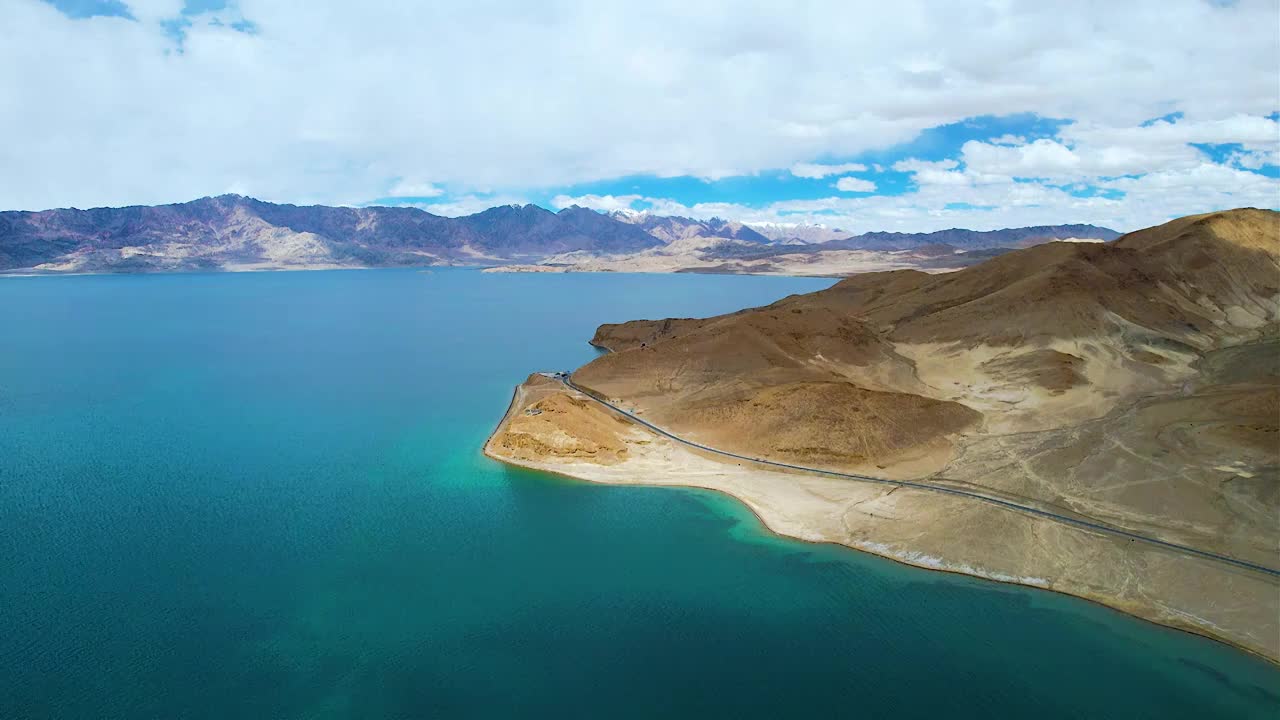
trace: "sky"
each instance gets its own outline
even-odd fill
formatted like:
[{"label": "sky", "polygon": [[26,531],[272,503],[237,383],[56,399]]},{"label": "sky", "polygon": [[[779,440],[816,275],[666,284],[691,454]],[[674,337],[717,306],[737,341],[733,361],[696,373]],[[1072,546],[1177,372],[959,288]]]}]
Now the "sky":
[{"label": "sky", "polygon": [[815,223],[850,231],[976,229],[1082,222],[1128,231],[1192,213],[1242,206],[1280,207],[1280,0],[1192,0],[928,2],[650,0],[645,3],[481,0],[422,3],[393,0],[0,0],[0,210],[159,204],[230,192],[296,204],[409,205],[447,216],[512,203],[636,210],[767,223]]}]

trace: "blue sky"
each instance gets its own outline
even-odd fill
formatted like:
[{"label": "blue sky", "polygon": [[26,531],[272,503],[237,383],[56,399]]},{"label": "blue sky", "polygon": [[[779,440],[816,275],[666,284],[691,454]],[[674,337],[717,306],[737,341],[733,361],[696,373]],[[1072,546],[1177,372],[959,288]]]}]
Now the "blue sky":
[{"label": "blue sky", "polygon": [[[817,157],[810,163],[834,166],[853,164],[864,165],[866,169],[840,173],[819,178],[798,176],[788,167],[767,169],[751,174],[716,179],[681,176],[676,177],[636,176],[605,179],[530,193],[530,202],[553,208],[556,196],[616,196],[636,195],[655,198],[670,198],[690,206],[700,203],[733,203],[754,208],[762,208],[779,199],[814,200],[831,196],[840,177],[849,177],[869,180],[876,185],[875,191],[846,193],[852,196],[901,195],[915,188],[912,173],[893,170],[894,163],[911,158],[939,161],[956,156],[965,142],[972,140],[987,140],[1012,135],[1032,140],[1051,136],[1068,121],[1047,119],[1025,114],[1005,117],[977,117],[924,130],[911,141],[846,157]],[[381,197],[376,202],[393,203],[405,198]],[[651,204],[640,200],[634,204],[641,210]],[[416,201],[426,201],[432,198],[411,198]]]},{"label": "blue sky", "polygon": [[[951,165],[950,172],[965,173],[965,144],[977,143],[1015,150],[1043,141],[1057,147],[1074,147],[1062,134],[1071,135],[1073,120],[1018,113],[1007,117],[981,116],[926,129],[910,141],[843,157],[818,157],[814,162],[721,178],[638,176],[619,177],[525,192],[525,200],[550,208],[561,208],[573,203],[606,210],[623,209],[704,216],[713,213],[729,217],[751,216],[761,222],[810,222],[837,227],[847,223],[847,214],[837,202],[816,210],[806,204],[834,197],[847,200],[913,197],[923,189],[917,173],[901,165],[913,161]],[[1263,207],[1280,207],[1280,193],[1271,181],[1280,177],[1279,154],[1268,139],[1278,115],[1252,119],[1262,123],[1262,151],[1257,143],[1182,142],[1188,164],[1241,174],[1259,185]],[[1138,166],[1071,177],[1055,177],[1048,168],[1006,178],[1013,186],[1056,191],[1067,197],[1124,204],[1133,191],[1118,189],[1117,183],[1137,183],[1151,175]],[[949,201],[937,208],[961,216],[974,212],[997,214],[1004,206],[998,193],[985,202]],[[387,196],[376,198],[372,204],[414,204],[441,210],[451,202],[447,191],[433,197]],[[1136,128],[1175,129],[1184,116],[1176,112],[1142,121]],[[503,201],[501,192],[470,194],[481,206]],[[868,183],[842,189],[839,182],[848,177]],[[1060,222],[1089,221],[1066,214]]]},{"label": "blue sky", "polygon": [[[67,15],[74,18],[83,18],[97,16],[136,17],[125,0],[48,0],[49,3]],[[223,10],[228,7],[228,0],[185,0],[181,5],[180,15],[197,15],[202,13]]]},{"label": "blue sky", "polygon": [[1090,222],[1126,230],[1190,213],[1243,205],[1280,206],[1280,7],[1275,0],[1131,2],[1061,12],[1050,4],[1003,2],[978,5],[912,0],[890,4],[816,0],[804,6],[655,0],[642,9],[609,2],[487,0],[479,3],[318,0],[11,0],[0,11],[11,38],[0,49],[0,76],[1,208],[157,204],[234,191],[277,202],[412,205],[450,216],[507,203],[641,210],[765,223],[817,223],[858,231]]}]

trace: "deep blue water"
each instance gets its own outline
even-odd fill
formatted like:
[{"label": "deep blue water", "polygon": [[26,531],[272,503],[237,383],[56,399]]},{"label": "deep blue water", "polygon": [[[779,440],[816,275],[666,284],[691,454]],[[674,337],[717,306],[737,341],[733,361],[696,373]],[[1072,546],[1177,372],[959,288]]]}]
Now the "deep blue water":
[{"label": "deep blue water", "polygon": [[479,453],[517,383],[533,370],[577,367],[595,354],[585,342],[601,321],[722,312],[825,286],[824,280],[680,275],[487,275],[469,270],[0,279],[0,718],[851,717],[1274,717],[1280,702],[1280,671],[1264,662],[1208,640],[1148,624],[1074,598],[914,569],[837,547],[808,545],[772,537],[736,501],[701,491],[590,485],[502,467]]}]

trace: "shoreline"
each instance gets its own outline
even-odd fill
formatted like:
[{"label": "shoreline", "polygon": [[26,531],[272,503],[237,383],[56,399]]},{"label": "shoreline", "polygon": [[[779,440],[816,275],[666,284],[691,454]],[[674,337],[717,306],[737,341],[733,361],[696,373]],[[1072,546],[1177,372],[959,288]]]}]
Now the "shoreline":
[{"label": "shoreline", "polygon": [[[1068,587],[1055,586],[1045,579],[984,570],[965,563],[949,562],[924,551],[894,552],[888,544],[871,542],[858,545],[813,533],[808,537],[771,522],[768,512],[755,504],[750,498],[727,489],[684,479],[675,479],[671,482],[647,481],[638,478],[638,473],[624,472],[625,480],[610,479],[601,473],[581,472],[589,468],[579,464],[531,461],[502,455],[492,449],[495,439],[505,431],[526,387],[521,383],[514,390],[506,411],[484,443],[482,454],[492,460],[524,470],[591,484],[663,488],[684,488],[713,493],[732,500],[748,510],[768,533],[776,538],[818,545],[829,545],[886,559],[903,566],[975,578],[986,581],[1046,591],[1083,600],[1111,611],[1161,627],[1186,633],[1224,644],[1280,668],[1280,656],[1272,656],[1258,648],[1238,642],[1203,625],[1177,621],[1178,613],[1168,613],[1162,618],[1139,613],[1144,609],[1137,605],[1127,607],[1115,597],[1073,591]],[[708,458],[702,458],[707,462],[718,464],[727,470],[733,466]],[[804,476],[804,473],[776,473],[780,475]],[[627,422],[632,428],[641,429],[633,422]]]},{"label": "shoreline", "polygon": [[[772,537],[788,541],[816,545],[827,545],[880,558],[910,568],[979,579],[984,581],[1048,592],[1085,601],[1091,604],[1161,628],[1185,633],[1223,644],[1280,668],[1280,658],[1272,658],[1251,648],[1194,627],[1166,623],[1132,613],[1110,604],[1104,600],[1051,587],[1047,585],[1021,582],[1015,579],[1004,579],[959,569],[916,563],[902,557],[832,540],[821,540],[804,538],[775,529],[759,511],[744,499],[721,488],[691,484],[669,484],[650,482],[627,483],[631,487],[671,489],[686,489],[712,493],[731,500],[747,510]],[[498,456],[490,452],[487,441],[481,453],[491,460],[530,472],[557,477],[576,482],[602,486],[623,486],[623,484],[571,474],[565,471],[535,466]]]}]

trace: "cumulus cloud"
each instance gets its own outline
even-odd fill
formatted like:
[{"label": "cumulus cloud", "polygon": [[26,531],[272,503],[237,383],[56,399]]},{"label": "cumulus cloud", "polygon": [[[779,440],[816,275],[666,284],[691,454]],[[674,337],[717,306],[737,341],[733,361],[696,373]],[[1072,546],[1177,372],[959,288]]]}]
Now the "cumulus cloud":
[{"label": "cumulus cloud", "polygon": [[969,169],[982,173],[1035,178],[1056,177],[1076,177],[1081,164],[1081,158],[1065,145],[1051,139],[1039,139],[1029,144],[1017,146],[996,145],[973,141],[965,144],[963,150],[964,163]]},{"label": "cumulus cloud", "polygon": [[1256,171],[1267,165],[1280,166],[1280,146],[1274,149],[1248,150],[1234,151],[1228,157],[1228,163]]},{"label": "cumulus cloud", "polygon": [[790,168],[791,174],[797,177],[812,179],[821,179],[833,175],[838,175],[851,172],[860,172],[868,170],[865,165],[857,163],[831,164],[809,163],[797,163]]},{"label": "cumulus cloud", "polygon": [[[920,182],[918,188],[906,194],[785,200],[754,206],[719,203],[683,205],[673,200],[650,200],[660,212],[700,218],[729,217],[756,223],[811,223],[858,232],[877,230],[920,232],[952,227],[986,230],[1008,227],[1078,222],[1093,223],[1125,232],[1160,223],[1179,216],[1239,206],[1275,207],[1280,196],[1280,180],[1210,162],[1202,162],[1191,168],[1160,171],[1135,178],[1125,177],[1098,181],[1098,185],[1062,187],[1018,180],[1013,177],[974,173],[961,169],[939,169],[952,163],[926,163],[915,161],[917,178],[932,173],[946,179],[936,182]],[[1096,189],[1082,195],[1080,189]]]},{"label": "cumulus cloud", "polygon": [[1195,167],[1184,170],[1172,170],[1146,174],[1137,178],[1124,177],[1101,182],[1099,186],[1132,194],[1172,194],[1182,202],[1193,203],[1196,195],[1215,194],[1238,196],[1247,199],[1275,202],[1280,196],[1280,182],[1258,174],[1211,163],[1201,163]]},{"label": "cumulus cloud", "polygon": [[446,201],[433,203],[410,203],[412,207],[417,207],[433,214],[449,217],[457,217],[478,213],[493,207],[505,205],[525,205],[529,201],[521,196],[509,195],[482,195],[473,194],[460,196]]},{"label": "cumulus cloud", "polygon": [[892,169],[899,172],[911,173],[917,184],[924,185],[965,185],[970,184],[975,180],[974,176],[970,175],[958,170],[959,162],[954,159],[946,159],[939,161],[929,161],[913,158],[909,158],[894,163]]},{"label": "cumulus cloud", "polygon": [[387,193],[390,197],[421,197],[426,198],[437,197],[443,194],[443,190],[437,186],[428,182],[409,180],[401,178]]},{"label": "cumulus cloud", "polygon": [[860,192],[864,193],[871,192],[876,192],[877,186],[873,181],[852,177],[842,177],[835,183],[835,187],[842,192]]},{"label": "cumulus cloud", "polygon": [[637,194],[615,196],[611,195],[600,195],[590,194],[575,196],[561,194],[554,197],[551,202],[553,206],[558,209],[574,206],[578,206],[603,211],[611,211],[627,209],[631,209],[634,203],[644,198]]},{"label": "cumulus cloud", "polygon": [[[912,169],[919,189],[905,197],[841,197],[824,210],[723,206],[716,213],[729,218],[738,210],[775,219],[810,213],[844,213],[861,223],[970,222],[955,204],[1009,205],[1007,220],[971,219],[1010,225],[1033,215],[1057,222],[1088,215],[1120,223],[1165,212],[1157,197],[1155,210],[1002,180],[1014,172],[1064,183],[1112,173],[1196,173],[1205,156],[1187,142],[1242,142],[1237,169],[1262,164],[1273,148],[1279,62],[1274,0],[1244,0],[1227,6],[1195,0],[1149,0],[1089,5],[1064,14],[1054,3],[990,3],[977,7],[941,0],[903,0],[892,5],[816,0],[801,14],[786,4],[746,7],[730,0],[653,0],[641,13],[622,3],[561,1],[536,6],[514,0],[460,3],[239,0],[216,12],[184,16],[181,42],[162,21],[177,16],[178,0],[128,1],[133,17],[70,18],[42,0],[6,0],[0,9],[6,36],[0,51],[0,208],[23,208],[169,202],[235,190],[275,201],[365,204],[430,167],[430,186],[459,193],[429,207],[452,214],[589,182],[638,175],[716,178],[790,167],[806,178],[836,177],[865,169],[813,163],[814,158],[847,158],[909,142],[925,129],[978,116],[1029,113],[1075,121],[1050,140],[1001,138],[967,147],[955,166]],[[1176,111],[1184,115],[1175,123],[1140,124]]]},{"label": "cumulus cloud", "polygon": [[930,161],[913,158],[908,158],[896,162],[891,166],[894,171],[903,172],[918,172],[924,170],[937,170],[942,171],[955,169],[960,164],[954,159],[946,159],[938,161]]},{"label": "cumulus cloud", "polygon": [[1055,139],[1039,139],[1027,144],[1008,145],[974,141],[964,144],[962,160],[969,169],[978,172],[1034,178],[1063,179],[1134,174],[1158,171],[1195,168],[1204,161],[1204,154],[1195,145],[1238,144],[1243,147],[1249,161],[1262,161],[1280,145],[1280,122],[1263,116],[1234,115],[1220,120],[1165,120],[1128,126],[1111,126],[1094,123],[1073,123],[1062,128]]}]

